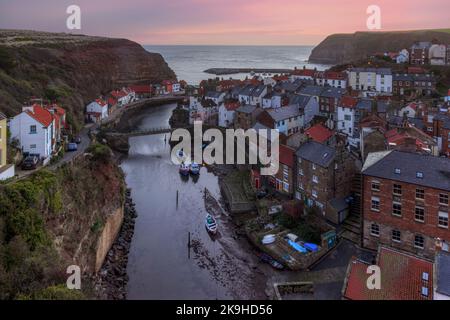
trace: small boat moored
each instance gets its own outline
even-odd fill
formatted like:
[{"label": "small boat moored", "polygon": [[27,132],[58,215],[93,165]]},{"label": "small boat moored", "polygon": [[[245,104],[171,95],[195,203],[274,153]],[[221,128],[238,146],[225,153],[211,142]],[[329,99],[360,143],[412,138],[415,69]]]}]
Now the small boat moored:
[{"label": "small boat moored", "polygon": [[208,232],[214,235],[217,233],[217,229],[218,229],[217,223],[215,219],[212,215],[208,214],[205,220],[205,225]]},{"label": "small boat moored", "polygon": [[180,174],[185,176],[189,175],[190,170],[189,165],[188,165],[184,163],[183,162],[180,166],[179,170]]},{"label": "small boat moored", "polygon": [[280,263],[267,254],[260,252],[256,254],[260,259],[262,261],[269,264],[274,268],[279,270],[283,270],[284,268],[284,266]]},{"label": "small boat moored", "polygon": [[190,173],[194,175],[198,175],[200,172],[200,168],[199,164],[198,164],[194,162],[190,166]]}]

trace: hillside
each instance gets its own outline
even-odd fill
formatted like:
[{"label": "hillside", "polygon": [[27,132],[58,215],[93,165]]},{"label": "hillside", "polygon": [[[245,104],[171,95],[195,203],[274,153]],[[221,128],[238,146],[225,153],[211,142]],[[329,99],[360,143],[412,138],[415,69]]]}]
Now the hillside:
[{"label": "hillside", "polygon": [[446,28],[442,30],[401,31],[385,32],[357,32],[353,34],[334,34],[329,36],[317,46],[313,50],[309,59],[311,63],[334,64],[340,64],[349,63],[363,59],[376,52],[394,51],[398,51],[404,48],[408,48],[416,41],[430,41],[435,39],[441,42],[450,44],[450,34]]},{"label": "hillside", "polygon": [[164,79],[172,79],[177,77],[160,54],[147,52],[142,46],[129,40],[45,32],[9,30],[0,30],[0,109],[10,117],[20,111],[22,103],[33,96],[59,100],[79,124],[82,120],[84,107],[88,101],[95,98],[101,93],[106,93],[113,89],[125,85],[158,82]]}]

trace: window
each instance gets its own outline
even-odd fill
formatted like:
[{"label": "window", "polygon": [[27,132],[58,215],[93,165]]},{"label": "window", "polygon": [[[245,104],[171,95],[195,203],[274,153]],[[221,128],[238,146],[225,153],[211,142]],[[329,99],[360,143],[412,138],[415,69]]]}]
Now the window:
[{"label": "window", "polygon": [[30,134],[35,134],[37,133],[37,129],[36,125],[31,125],[30,128]]},{"label": "window", "polygon": [[285,192],[289,192],[289,184],[284,182],[283,185],[283,189]]},{"label": "window", "polygon": [[398,195],[402,195],[402,189],[401,185],[395,184],[393,186],[393,194]]},{"label": "window", "polygon": [[301,190],[304,190],[303,183],[299,182],[298,184],[298,188]]},{"label": "window", "polygon": [[378,197],[372,197],[371,202],[371,210],[374,211],[380,211],[380,198]]},{"label": "window", "polygon": [[316,170],[316,166],[313,162],[312,167],[313,168],[311,169]]},{"label": "window", "polygon": [[372,225],[371,223],[371,227],[370,234],[373,236],[379,237],[380,233],[380,230],[379,225],[373,223]]},{"label": "window", "polygon": [[421,235],[416,235],[415,238],[414,242],[414,246],[417,248],[422,249],[424,248],[424,241],[425,241],[423,236]]},{"label": "window", "polygon": [[425,220],[425,211],[423,207],[417,207],[416,205],[415,210],[415,220],[419,222],[424,222]]},{"label": "window", "polygon": [[286,182],[288,180],[289,176],[289,171],[287,166],[284,166],[283,169],[283,178]]},{"label": "window", "polygon": [[401,203],[395,202],[393,204],[392,210],[393,208],[392,214],[396,216],[401,216],[402,214],[402,207]]},{"label": "window", "polygon": [[395,174],[401,174],[401,169],[397,168],[394,170]]},{"label": "window", "polygon": [[424,189],[416,189],[416,199],[424,200],[425,194],[425,193]]},{"label": "window", "polygon": [[36,149],[36,144],[32,144],[31,146],[30,144],[30,149]]},{"label": "window", "polygon": [[344,115],[344,120],[347,121],[351,121],[351,115]]},{"label": "window", "polygon": [[380,191],[380,182],[378,181],[372,181],[371,187],[372,185],[372,191],[378,191],[376,192]]},{"label": "window", "polygon": [[438,226],[442,228],[447,228],[448,230],[449,222],[449,217],[448,212],[444,212],[440,211],[439,214],[438,222]]},{"label": "window", "polygon": [[397,242],[401,242],[401,232],[398,230],[392,230],[392,241]]},{"label": "window", "polygon": [[318,177],[314,175],[312,179],[314,183],[319,183],[319,181]]},{"label": "window", "polygon": [[416,172],[416,177],[420,179],[423,179],[423,173],[421,172]]},{"label": "window", "polygon": [[312,190],[312,196],[315,198],[319,197],[318,196],[318,192],[316,190]]},{"label": "window", "polygon": [[304,175],[303,171],[304,170],[300,168],[299,171],[299,175],[302,176]]},{"label": "window", "polygon": [[444,205],[447,206],[449,202],[449,198],[448,194],[443,194],[442,192],[439,196],[439,203],[440,205]]}]

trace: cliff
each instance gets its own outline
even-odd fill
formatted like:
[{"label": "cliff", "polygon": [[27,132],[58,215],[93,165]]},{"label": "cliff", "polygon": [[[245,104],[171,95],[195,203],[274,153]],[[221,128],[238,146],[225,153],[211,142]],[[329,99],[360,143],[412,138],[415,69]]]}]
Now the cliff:
[{"label": "cliff", "polygon": [[116,39],[78,35],[30,31],[0,30],[0,107],[9,117],[19,112],[22,104],[32,96],[41,97],[53,100],[59,100],[74,118],[81,122],[85,105],[91,100],[114,89],[125,85],[136,84],[145,84],[159,82],[164,79],[173,79],[177,77],[160,54],[147,52],[143,47],[136,43],[125,39]]},{"label": "cliff", "polygon": [[88,150],[93,156],[78,160],[74,163],[65,165],[56,171],[42,170],[26,179],[0,186],[0,299],[14,299],[22,296],[36,298],[36,294],[53,286],[66,284],[66,270],[69,265],[76,265],[80,267],[84,278],[82,285],[83,292],[89,296],[95,295],[88,279],[94,272],[98,271],[104,258],[117,235],[122,222],[125,197],[125,186],[123,174],[110,155],[111,151],[106,146],[95,145]]},{"label": "cliff", "polygon": [[429,41],[436,40],[445,43],[450,43],[450,32],[443,30],[400,31],[386,32],[357,32],[353,34],[334,34],[329,36],[317,46],[313,50],[309,58],[309,62],[313,63],[328,64],[340,64],[351,63],[359,60],[364,59],[368,56],[377,52],[396,51],[406,48],[410,48],[415,41]]}]

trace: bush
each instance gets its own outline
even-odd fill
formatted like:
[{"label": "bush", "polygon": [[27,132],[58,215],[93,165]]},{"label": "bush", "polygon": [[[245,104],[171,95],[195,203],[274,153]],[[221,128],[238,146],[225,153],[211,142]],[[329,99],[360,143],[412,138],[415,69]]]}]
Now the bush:
[{"label": "bush", "polygon": [[99,143],[93,143],[87,150],[87,152],[92,154],[95,161],[108,162],[111,158],[112,153],[111,149],[107,146]]},{"label": "bush", "polygon": [[56,285],[38,291],[33,293],[29,295],[21,295],[17,298],[20,300],[86,300],[86,298],[82,291],[78,290],[72,290],[68,289],[65,285]]},{"label": "bush", "polygon": [[4,48],[0,48],[0,69],[2,69],[5,71],[9,71],[15,67],[16,65],[16,63],[13,57],[8,50]]}]

